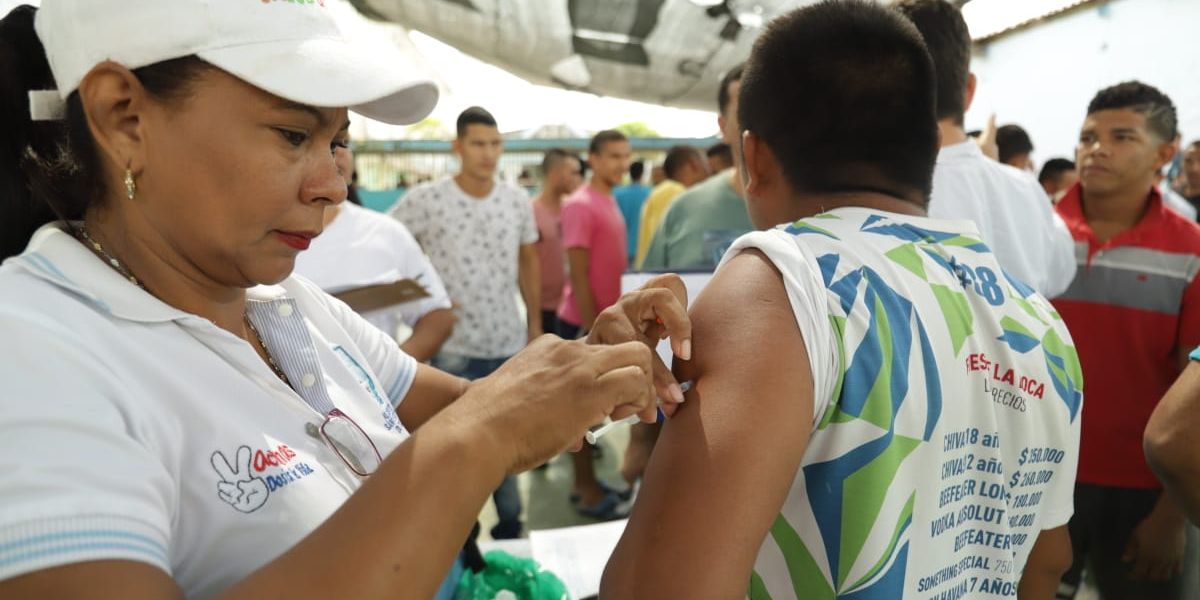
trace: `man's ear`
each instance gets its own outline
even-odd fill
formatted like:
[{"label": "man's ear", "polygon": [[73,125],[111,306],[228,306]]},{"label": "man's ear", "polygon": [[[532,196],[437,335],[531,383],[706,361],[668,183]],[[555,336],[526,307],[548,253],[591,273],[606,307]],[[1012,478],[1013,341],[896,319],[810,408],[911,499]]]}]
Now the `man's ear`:
[{"label": "man's ear", "polygon": [[968,73],[964,95],[963,113],[965,114],[971,107],[976,91],[977,79],[974,73]]},{"label": "man's ear", "polygon": [[769,190],[778,183],[779,172],[778,165],[774,154],[764,140],[751,131],[747,130],[742,133],[742,143],[743,185],[748,197],[761,197]]},{"label": "man's ear", "polygon": [[144,128],[147,122],[146,110],[150,107],[148,94],[135,75],[125,67],[110,60],[95,66],[83,79],[78,89],[91,134],[104,158],[121,168],[131,169],[136,177],[144,170],[146,153]]},{"label": "man's ear", "polygon": [[1155,160],[1155,171],[1160,173],[1164,166],[1172,161],[1178,150],[1179,138],[1178,136],[1173,140],[1162,144],[1157,148]]}]

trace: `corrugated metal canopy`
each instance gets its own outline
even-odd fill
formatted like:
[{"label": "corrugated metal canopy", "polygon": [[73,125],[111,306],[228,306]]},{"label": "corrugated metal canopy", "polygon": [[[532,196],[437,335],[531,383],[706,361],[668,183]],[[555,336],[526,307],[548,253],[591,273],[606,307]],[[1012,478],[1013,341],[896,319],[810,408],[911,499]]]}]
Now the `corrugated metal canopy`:
[{"label": "corrugated metal canopy", "polygon": [[970,0],[962,6],[963,15],[968,24],[972,37],[977,41],[984,41],[1080,6],[1097,2],[1099,0]]}]

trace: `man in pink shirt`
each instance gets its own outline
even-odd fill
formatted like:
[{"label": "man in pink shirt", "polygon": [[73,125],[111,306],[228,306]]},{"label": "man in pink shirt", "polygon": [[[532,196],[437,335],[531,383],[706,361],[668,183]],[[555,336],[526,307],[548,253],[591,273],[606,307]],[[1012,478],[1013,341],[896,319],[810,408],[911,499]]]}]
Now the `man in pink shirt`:
[{"label": "man in pink shirt", "polygon": [[579,157],[562,149],[555,148],[546,152],[542,161],[543,183],[541,191],[533,201],[533,210],[539,234],[539,240],[535,246],[539,255],[541,279],[541,306],[543,330],[547,333],[557,333],[557,310],[562,297],[565,280],[564,252],[562,242],[561,215],[564,198],[581,186],[581,163]]},{"label": "man in pink shirt", "polygon": [[[606,130],[596,134],[590,142],[588,160],[592,173],[589,183],[575,191],[566,201],[561,214],[563,245],[566,250],[569,275],[558,310],[559,335],[567,339],[579,337],[590,330],[598,313],[615,303],[620,295],[621,276],[627,265],[626,229],[622,214],[612,194],[613,188],[620,183],[629,165],[631,149],[627,138],[618,131]],[[575,477],[572,498],[581,514],[601,519],[610,519],[624,517],[618,509],[621,499],[616,493],[603,487],[595,477],[591,452],[578,452],[573,455]]]},{"label": "man in pink shirt", "polygon": [[619,184],[628,166],[631,154],[630,144],[625,136],[618,131],[606,130],[596,134],[590,143],[588,161],[593,173],[589,183],[575,191],[567,200],[562,210],[563,246],[566,250],[570,277],[566,284],[558,310],[560,336],[569,339],[579,337],[589,331],[597,314],[615,303],[620,294],[620,279],[628,261],[624,248],[626,237],[623,217],[611,191]]}]

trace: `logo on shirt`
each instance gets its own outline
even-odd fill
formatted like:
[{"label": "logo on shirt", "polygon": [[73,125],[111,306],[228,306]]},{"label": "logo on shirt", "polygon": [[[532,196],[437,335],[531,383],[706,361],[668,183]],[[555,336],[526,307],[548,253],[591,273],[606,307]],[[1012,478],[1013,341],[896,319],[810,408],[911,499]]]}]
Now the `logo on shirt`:
[{"label": "logo on shirt", "polygon": [[354,375],[362,387],[371,394],[381,410],[380,416],[384,427],[391,432],[401,428],[398,416],[392,404],[384,398],[371,375],[341,345],[333,347],[334,353],[341,359],[343,363]]},{"label": "logo on shirt", "polygon": [[271,493],[289,485],[313,473],[313,469],[304,462],[296,461],[296,454],[285,443],[276,447],[254,450],[245,445],[239,447],[232,464],[220,449],[212,454],[211,463],[219,478],[217,485],[217,494],[219,498],[240,512],[251,513],[264,506]]}]

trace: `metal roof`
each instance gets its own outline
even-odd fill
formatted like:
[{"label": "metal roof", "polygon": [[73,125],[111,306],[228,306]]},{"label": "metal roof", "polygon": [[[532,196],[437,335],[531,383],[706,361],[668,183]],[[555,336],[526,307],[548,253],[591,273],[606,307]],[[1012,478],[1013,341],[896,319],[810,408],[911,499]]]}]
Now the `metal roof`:
[{"label": "metal roof", "polygon": [[963,15],[969,26],[973,39],[977,42],[985,42],[1010,32],[1085,5],[1099,3],[1106,0],[971,0],[962,6]]}]

